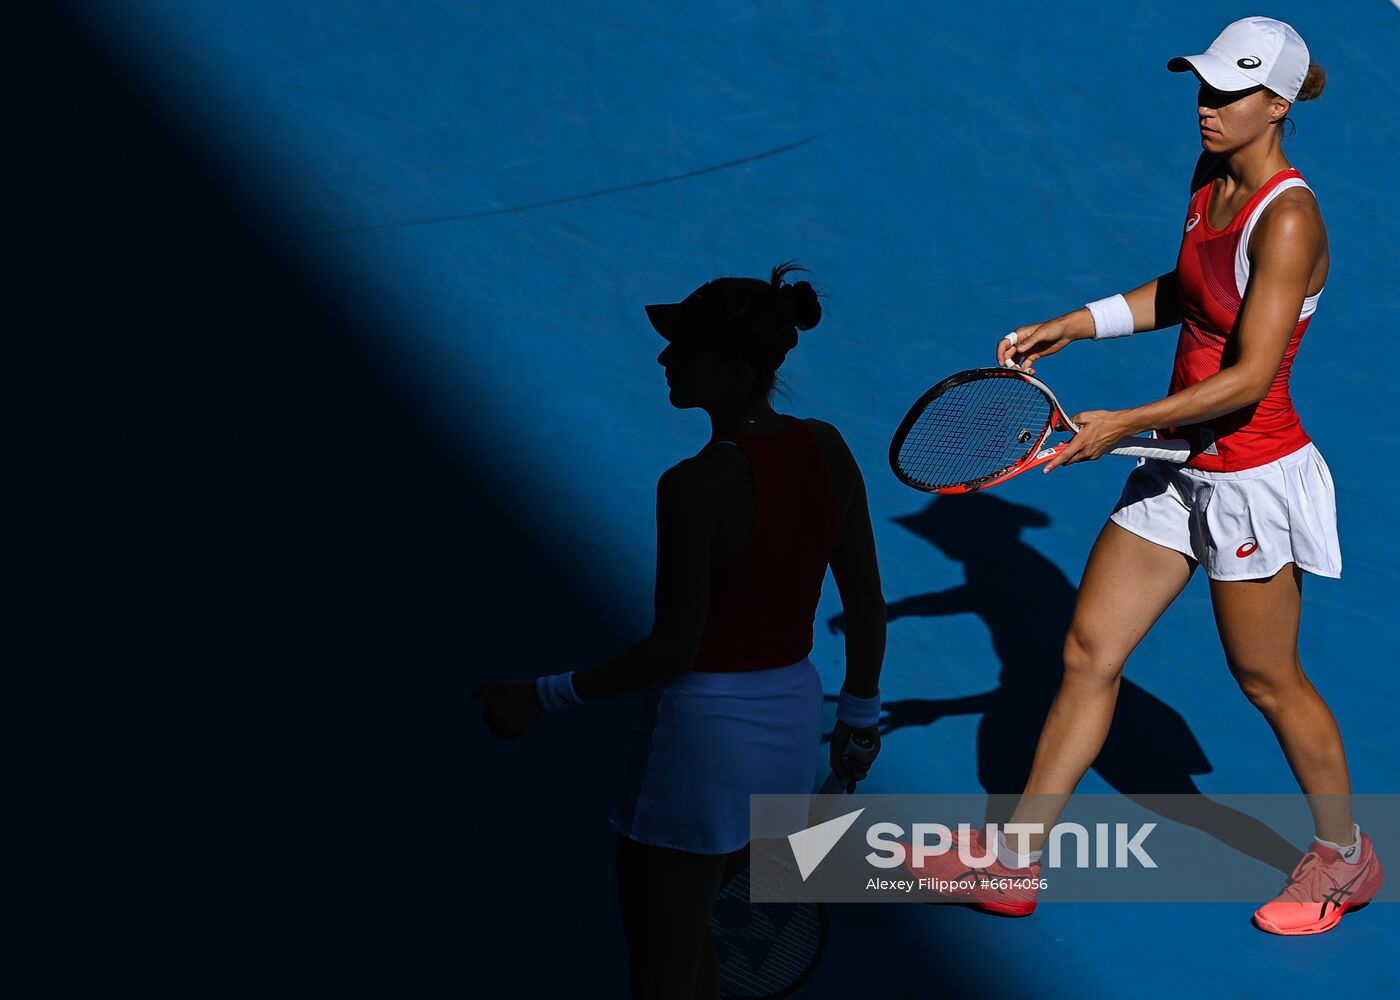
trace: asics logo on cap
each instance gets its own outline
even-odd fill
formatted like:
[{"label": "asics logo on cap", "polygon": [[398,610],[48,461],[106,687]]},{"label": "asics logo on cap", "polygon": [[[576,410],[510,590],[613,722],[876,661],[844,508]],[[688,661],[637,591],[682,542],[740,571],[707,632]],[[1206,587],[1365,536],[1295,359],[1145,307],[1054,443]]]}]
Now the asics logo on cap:
[{"label": "asics logo on cap", "polygon": [[1247,17],[1228,24],[1202,54],[1176,57],[1168,62],[1168,69],[1177,72],[1192,71],[1204,83],[1218,91],[1231,92],[1266,86],[1287,101],[1295,100],[1308,73],[1310,58],[1307,47],[1296,31],[1286,23],[1271,18]]}]

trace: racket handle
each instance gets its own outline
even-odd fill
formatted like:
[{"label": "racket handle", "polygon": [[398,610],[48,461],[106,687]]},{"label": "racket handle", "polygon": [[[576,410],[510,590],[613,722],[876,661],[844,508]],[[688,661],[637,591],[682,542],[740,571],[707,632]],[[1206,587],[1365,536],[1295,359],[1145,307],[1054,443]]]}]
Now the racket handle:
[{"label": "racket handle", "polygon": [[[848,760],[869,760],[874,754],[874,742],[862,733],[855,733],[848,743],[844,758]],[[851,793],[853,784],[842,780],[833,770],[818,790],[818,794],[835,794],[843,792],[847,794]]]},{"label": "racket handle", "polygon": [[1186,462],[1190,456],[1190,447],[1188,442],[1178,439],[1162,439],[1148,436],[1123,438],[1110,450],[1111,454],[1129,457],[1158,459],[1178,464]]}]

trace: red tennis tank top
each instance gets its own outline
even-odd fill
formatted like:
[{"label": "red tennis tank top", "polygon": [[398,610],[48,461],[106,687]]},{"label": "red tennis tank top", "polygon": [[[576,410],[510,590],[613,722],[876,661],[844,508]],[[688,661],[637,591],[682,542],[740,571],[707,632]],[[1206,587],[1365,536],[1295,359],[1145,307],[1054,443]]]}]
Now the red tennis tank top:
[{"label": "red tennis tank top", "polygon": [[[1247,243],[1258,215],[1282,187],[1305,186],[1298,171],[1290,168],[1273,175],[1250,199],[1222,231],[1211,228],[1207,211],[1213,184],[1208,180],[1191,197],[1177,267],[1183,316],[1169,392],[1173,394],[1220,371],[1235,361],[1239,349],[1235,328],[1249,274]],[[1304,432],[1288,391],[1292,364],[1316,305],[1317,296],[1307,297],[1278,371],[1266,396],[1259,402],[1205,422],[1171,429],[1168,435],[1186,438],[1193,448],[1189,467],[1210,471],[1238,471],[1274,461],[1309,443],[1310,437]]]},{"label": "red tennis tank top", "polygon": [[819,443],[801,420],[785,414],[782,430],[769,435],[739,435],[733,440],[748,460],[752,482],[753,514],[751,530],[739,548],[713,566],[707,620],[694,669],[715,672],[751,671],[793,664],[807,655],[813,646],[813,621],[828,563],[839,537],[842,515]]}]

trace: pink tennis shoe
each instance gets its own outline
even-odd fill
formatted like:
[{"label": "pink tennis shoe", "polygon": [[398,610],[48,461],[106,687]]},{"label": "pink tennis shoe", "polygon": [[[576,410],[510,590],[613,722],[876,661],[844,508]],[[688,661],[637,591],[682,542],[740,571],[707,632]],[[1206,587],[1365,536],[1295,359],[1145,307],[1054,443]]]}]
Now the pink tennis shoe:
[{"label": "pink tennis shoe", "polygon": [[[916,867],[912,859],[912,848],[907,843],[904,868],[920,880],[920,896],[937,896],[935,901],[960,905],[999,916],[1028,917],[1036,908],[1042,865],[1037,860],[1027,868],[1009,868],[995,860],[989,867],[973,868],[962,862],[957,850],[959,834],[954,833],[951,849],[946,853],[929,857]],[[983,830],[975,829],[969,831],[968,851],[972,857],[985,857],[989,850]]]},{"label": "pink tennis shoe", "polygon": [[1354,849],[1361,851],[1362,857],[1355,863],[1350,863],[1336,849],[1314,842],[1297,865],[1280,895],[1254,912],[1253,922],[1261,930],[1278,935],[1305,935],[1326,932],[1336,926],[1346,912],[1362,908],[1374,898],[1384,882],[1383,869],[1375,853],[1369,836],[1362,832]]}]

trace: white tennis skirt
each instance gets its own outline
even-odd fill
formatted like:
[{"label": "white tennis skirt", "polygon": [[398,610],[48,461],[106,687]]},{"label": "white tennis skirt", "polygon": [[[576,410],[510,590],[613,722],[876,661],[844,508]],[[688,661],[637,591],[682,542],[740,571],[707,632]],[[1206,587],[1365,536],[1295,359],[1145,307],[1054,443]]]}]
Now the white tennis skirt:
[{"label": "white tennis skirt", "polygon": [[1129,476],[1110,520],[1143,538],[1183,553],[1201,563],[1210,579],[1226,581],[1270,578],[1290,561],[1306,572],[1325,577],[1340,577],[1342,563],[1338,536],[1334,486],[1328,467],[1312,442],[1278,460],[1238,472],[1205,472],[1157,460],[1144,460]]},{"label": "white tennis skirt", "polygon": [[[807,657],[791,665],[757,671],[726,673],[691,670],[644,692],[644,703],[628,760],[622,797],[610,820],[613,827],[635,841],[702,854],[726,854],[744,847],[751,840],[749,795],[762,793],[809,794],[814,788],[822,729],[823,688],[815,666]],[[783,837],[808,825],[807,803],[794,799],[792,814],[765,812],[762,837]]]}]

